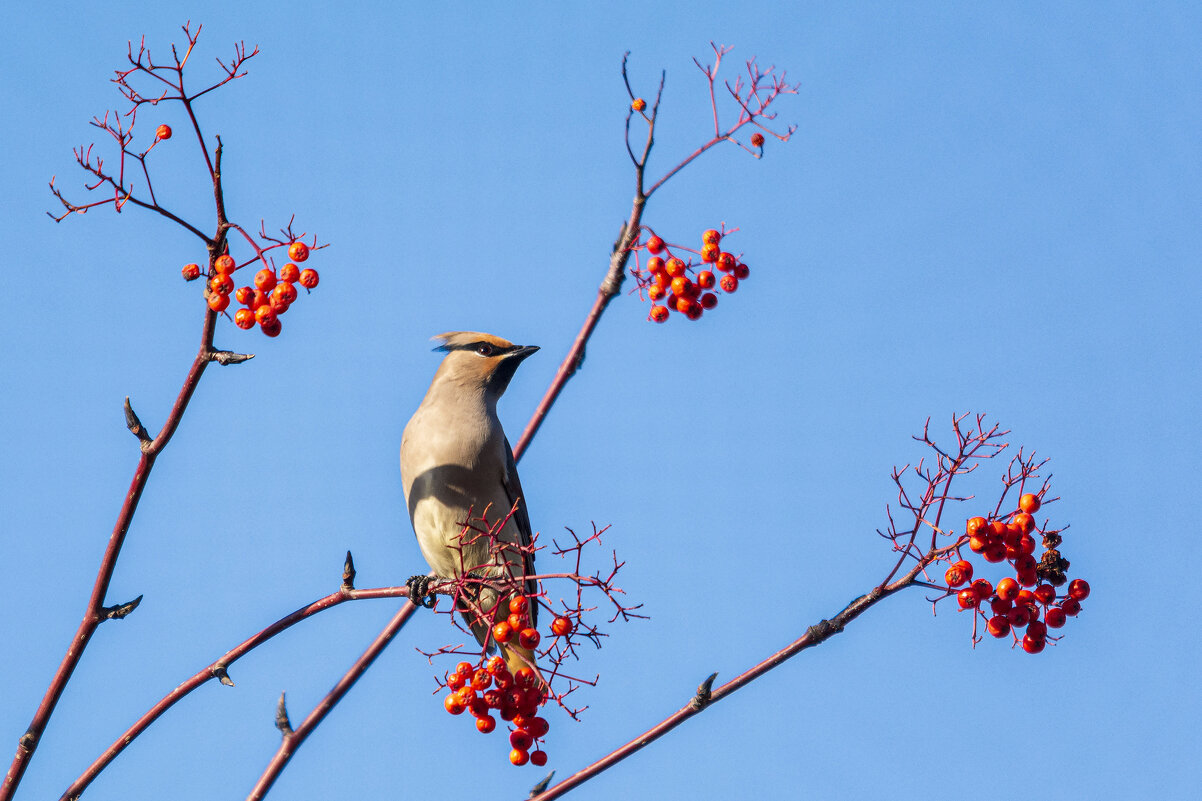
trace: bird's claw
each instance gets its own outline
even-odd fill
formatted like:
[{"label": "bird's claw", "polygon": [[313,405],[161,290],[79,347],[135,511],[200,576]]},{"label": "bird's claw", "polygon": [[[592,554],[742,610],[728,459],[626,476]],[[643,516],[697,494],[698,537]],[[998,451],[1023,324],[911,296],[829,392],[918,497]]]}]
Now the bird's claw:
[{"label": "bird's claw", "polygon": [[428,608],[429,609],[434,607],[436,603],[436,597],[429,593],[430,576],[426,575],[414,575],[408,579],[406,583],[409,593],[409,601],[416,606]]}]

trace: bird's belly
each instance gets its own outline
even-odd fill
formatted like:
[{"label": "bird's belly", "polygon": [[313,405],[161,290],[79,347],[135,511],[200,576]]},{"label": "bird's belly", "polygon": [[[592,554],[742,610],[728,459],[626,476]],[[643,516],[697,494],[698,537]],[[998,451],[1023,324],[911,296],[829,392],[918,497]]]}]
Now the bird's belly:
[{"label": "bird's belly", "polygon": [[[486,533],[470,529],[463,533],[469,514],[476,515],[477,511],[444,504],[435,497],[428,497],[419,500],[413,511],[413,522],[419,546],[428,564],[435,573],[442,576],[453,577],[472,570],[482,570],[482,566],[494,564],[496,560],[490,556],[489,539]],[[482,529],[483,525],[479,519],[472,519],[472,525]],[[494,522],[494,512],[490,511],[488,517],[490,522]],[[490,573],[495,570],[483,570]]]}]

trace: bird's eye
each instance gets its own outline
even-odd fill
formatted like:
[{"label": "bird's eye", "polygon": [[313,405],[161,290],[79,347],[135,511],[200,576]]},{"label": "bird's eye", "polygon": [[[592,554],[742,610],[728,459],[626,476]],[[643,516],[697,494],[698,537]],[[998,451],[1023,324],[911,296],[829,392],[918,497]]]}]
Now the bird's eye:
[{"label": "bird's eye", "polygon": [[493,346],[487,343],[481,343],[476,346],[476,351],[479,355],[487,357],[492,355],[494,351]]}]

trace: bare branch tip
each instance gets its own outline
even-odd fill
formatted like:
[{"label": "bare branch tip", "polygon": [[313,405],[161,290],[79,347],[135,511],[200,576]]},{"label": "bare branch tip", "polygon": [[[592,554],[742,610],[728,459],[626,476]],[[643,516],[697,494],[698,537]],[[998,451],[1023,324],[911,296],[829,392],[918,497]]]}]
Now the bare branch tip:
[{"label": "bare branch tip", "polygon": [[256,354],[247,354],[237,353],[230,351],[211,351],[208,359],[222,365],[238,364],[254,358]]},{"label": "bare branch tip", "polygon": [[218,665],[212,669],[212,675],[217,678],[222,685],[232,687],[236,685],[229,676],[227,667],[223,665]]},{"label": "bare branch tip", "polygon": [[139,595],[138,597],[126,603],[104,608],[104,619],[108,620],[115,619],[123,619],[133,612],[140,604],[144,595]]},{"label": "bare branch tip", "polygon": [[354,565],[351,551],[349,549],[346,553],[342,577],[343,581],[341,587],[343,591],[349,591],[354,589],[354,580],[357,574]]},{"label": "bare branch tip", "polygon": [[144,447],[152,441],[152,438],[132,408],[130,399],[127,395],[124,402],[124,411],[127,428],[137,437]]}]

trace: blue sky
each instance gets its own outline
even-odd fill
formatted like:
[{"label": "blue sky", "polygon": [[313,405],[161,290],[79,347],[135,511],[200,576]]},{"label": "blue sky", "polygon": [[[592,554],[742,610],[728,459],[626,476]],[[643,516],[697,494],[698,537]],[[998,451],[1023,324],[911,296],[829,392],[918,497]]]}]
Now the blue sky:
[{"label": "blue sky", "polygon": [[[246,366],[210,370],[152,477],[112,584],[111,603],[145,595],[140,610],[96,635],[34,759],[19,797],[56,797],[134,718],[188,675],[269,622],[336,588],[344,551],[353,550],[362,586],[393,584],[424,568],[405,513],[395,458],[401,431],[438,365],[427,338],[445,330],[476,329],[544,347],[520,369],[500,409],[512,438],[526,421],[590,306],[633,190],[621,136],[626,101],[618,69],[626,49],[636,85],[650,92],[662,67],[668,78],[652,172],[665,169],[707,136],[709,108],[693,62],[715,40],[784,68],[802,89],[780,107],[799,132],[757,161],[731,146],[712,151],[653,198],[645,222],[681,241],[725,220],[755,273],[744,287],[698,323],[650,324],[635,297],[614,301],[570,386],[520,465],[535,528],[548,535],[610,523],[606,544],[628,562],[621,583],[652,620],[620,626],[580,670],[602,674],[582,724],[551,716],[550,766],[566,776],[676,710],[708,672],[729,679],[871,587],[893,564],[876,531],[892,498],[889,469],[922,455],[910,438],[929,415],[944,435],[952,412],[987,412],[1052,463],[1058,522],[1072,524],[1063,550],[1094,593],[1059,645],[1034,658],[992,641],[971,649],[966,616],[931,610],[917,590],[877,606],[836,639],[795,659],[576,792],[576,797],[726,798],[763,796],[949,798],[1006,781],[1053,798],[1188,797],[1202,779],[1197,741],[1197,518],[1202,100],[1197,49],[1202,13],[1179,4],[842,5],[693,3],[292,5],[158,3],[107,8],[13,4],[0,12],[8,122],[0,131],[6,162],[0,224],[6,246],[0,401],[0,578],[11,602],[0,622],[0,730],[7,760],[75,629],[137,456],[120,411],[124,396],[157,431],[193,358],[202,314],[196,286],[180,281],[179,266],[204,256],[190,236],[148,214],[96,211],[55,226],[46,181],[79,188],[70,148],[96,138],[87,120],[120,100],[107,81],[133,37],[164,53],[186,19],[205,23],[194,82],[240,38],[261,47],[248,76],[199,104],[205,130],[226,141],[226,195],[232,217],[253,227],[296,222],[333,245],[315,260],[323,284],[291,312],[277,341],[221,323],[217,344],[258,353]],[[87,799],[246,794],[277,746],[273,704],[283,689],[297,718],[320,698],[396,609],[394,601],[349,603],[296,628],[235,666],[235,689],[206,685],[139,739],[87,792]],[[279,798],[489,792],[520,798],[541,773],[507,765],[504,744],[443,713],[421,648],[451,640],[445,617],[419,615],[303,748],[274,791]],[[155,188],[188,218],[212,225],[194,143],[180,136],[161,152]],[[964,487],[988,498],[1003,465],[994,464]],[[161,120],[183,130],[178,110],[163,108]]]}]

